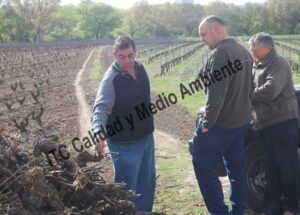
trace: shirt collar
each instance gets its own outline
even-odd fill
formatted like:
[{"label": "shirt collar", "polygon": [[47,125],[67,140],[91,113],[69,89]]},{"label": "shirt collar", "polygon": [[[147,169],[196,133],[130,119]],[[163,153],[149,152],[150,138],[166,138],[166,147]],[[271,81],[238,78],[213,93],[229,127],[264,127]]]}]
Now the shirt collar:
[{"label": "shirt collar", "polygon": [[256,65],[254,66],[257,68],[262,68],[267,66],[276,55],[277,54],[274,48]]},{"label": "shirt collar", "polygon": [[[123,75],[130,75],[125,71],[124,71],[121,67],[117,62],[118,61],[114,61],[112,65],[113,68],[117,71]],[[139,69],[139,63],[138,61],[134,61],[134,64],[135,74],[138,75]]]},{"label": "shirt collar", "polygon": [[[113,68],[124,75],[128,75],[128,73],[121,68],[119,64],[115,61],[113,63]],[[134,63],[134,67],[136,72],[138,71],[138,64],[136,60]]]},{"label": "shirt collar", "polygon": [[225,39],[224,39],[217,44],[215,48],[216,48],[222,44],[227,42],[230,41],[234,41],[234,39],[230,37],[229,37]]}]

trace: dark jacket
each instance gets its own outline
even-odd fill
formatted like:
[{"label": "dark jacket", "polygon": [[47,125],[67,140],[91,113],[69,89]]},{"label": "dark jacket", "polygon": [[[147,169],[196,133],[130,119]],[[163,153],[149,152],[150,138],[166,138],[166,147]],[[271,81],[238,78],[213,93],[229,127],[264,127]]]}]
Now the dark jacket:
[{"label": "dark jacket", "polygon": [[229,38],[224,40],[218,44],[210,56],[204,69],[204,75],[210,78],[210,85],[206,88],[207,100],[203,122],[204,127],[208,129],[216,125],[226,128],[236,128],[251,122],[251,115],[252,107],[250,97],[253,89],[252,66],[253,61],[251,55],[245,47],[233,39]]},{"label": "dark jacket", "polygon": [[254,109],[253,114],[254,120],[254,124],[257,129],[261,129],[287,120],[289,119],[298,118],[298,111],[297,100],[295,94],[295,90],[293,85],[291,69],[289,63],[286,59],[281,56],[273,49],[259,64],[254,67],[253,72],[255,87],[254,93],[252,99],[253,107]]}]

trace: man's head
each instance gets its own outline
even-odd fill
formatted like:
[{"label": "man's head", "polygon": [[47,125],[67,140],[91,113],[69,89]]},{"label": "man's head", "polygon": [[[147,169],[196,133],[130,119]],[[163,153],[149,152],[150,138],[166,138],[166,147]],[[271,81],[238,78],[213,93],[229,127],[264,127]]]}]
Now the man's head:
[{"label": "man's head", "polygon": [[272,37],[268,34],[264,32],[260,32],[251,37],[249,41],[250,46],[250,50],[254,59],[255,62],[259,62],[263,59],[268,55],[268,53],[272,51],[274,47],[274,43]]},{"label": "man's head", "polygon": [[217,45],[219,43],[223,40],[229,37],[226,31],[224,21],[220,18],[216,16],[212,15],[213,16],[206,17],[199,25],[199,35],[201,39],[209,48],[210,49],[214,49]]},{"label": "man's head", "polygon": [[113,47],[113,54],[116,61],[120,66],[123,70],[127,71],[131,71],[134,69],[134,65],[136,53],[135,44],[133,40],[129,37],[125,36],[119,36],[115,41]]}]

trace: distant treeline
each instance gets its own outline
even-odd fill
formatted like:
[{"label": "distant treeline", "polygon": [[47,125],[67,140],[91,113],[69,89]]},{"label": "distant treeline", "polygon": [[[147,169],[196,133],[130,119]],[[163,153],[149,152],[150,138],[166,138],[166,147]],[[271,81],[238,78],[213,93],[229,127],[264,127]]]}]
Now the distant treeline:
[{"label": "distant treeline", "polygon": [[207,5],[193,4],[190,0],[176,1],[182,3],[168,3],[156,5],[150,5],[146,2],[140,2],[128,9],[119,9],[103,3],[95,3],[90,0],[82,0],[78,6],[70,5],[60,6],[60,0],[0,0],[0,42],[22,41],[20,42],[33,41],[64,40],[68,40],[110,38],[125,34],[137,38],[166,37],[193,37],[198,36],[198,24],[203,17],[213,14],[218,15],[224,19],[228,27],[230,34],[235,36],[250,35],[260,31],[264,31],[274,34],[300,34],[300,0],[266,0],[265,4],[249,3],[242,5],[228,4],[218,1],[213,2]]}]

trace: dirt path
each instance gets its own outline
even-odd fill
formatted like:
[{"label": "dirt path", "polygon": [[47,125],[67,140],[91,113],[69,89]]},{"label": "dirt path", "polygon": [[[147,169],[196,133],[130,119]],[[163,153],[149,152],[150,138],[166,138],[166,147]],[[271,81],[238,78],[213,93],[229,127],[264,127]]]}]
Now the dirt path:
[{"label": "dirt path", "polygon": [[76,92],[76,96],[78,103],[79,126],[80,130],[80,136],[82,137],[86,136],[91,128],[90,118],[91,114],[89,106],[86,100],[85,95],[83,88],[80,83],[81,79],[82,76],[86,69],[86,66],[96,49],[95,47],[90,53],[88,57],[85,61],[81,69],[78,73],[75,80],[74,84]]},{"label": "dirt path", "polygon": [[[98,58],[98,51],[95,51],[99,48],[97,47],[91,51],[77,75],[74,84],[75,88],[78,107],[78,119],[80,134],[80,139],[88,136],[88,131],[90,131],[92,126],[91,125],[91,115],[92,105],[88,103],[87,98],[85,97],[89,97],[95,92],[87,90],[88,89],[86,85],[95,84],[94,82],[86,82],[86,78],[92,69],[94,65],[93,64],[94,58]],[[102,172],[101,177],[107,182],[113,182],[113,175],[112,162],[110,156],[106,155],[101,161],[101,168]],[[88,153],[95,154],[95,146],[88,149]],[[94,86],[96,90],[98,86]]]},{"label": "dirt path", "polygon": [[[76,96],[78,103],[78,108],[80,135],[83,137],[87,135],[87,133],[91,128],[90,118],[91,116],[91,111],[85,95],[84,88],[81,84],[81,80],[84,73],[84,72],[88,72],[86,67],[93,54],[94,54],[96,49],[93,49],[85,61],[81,69],[77,74],[74,84],[76,92]],[[160,130],[156,129],[154,133],[155,140],[159,148],[162,147],[171,147],[179,143],[179,141],[170,135]],[[107,51],[104,52],[107,53]]]}]

